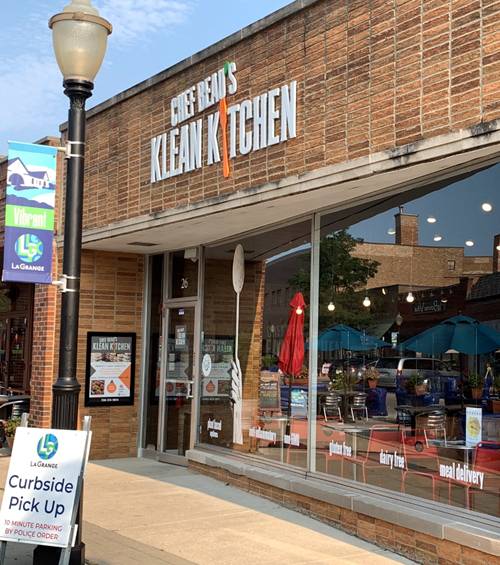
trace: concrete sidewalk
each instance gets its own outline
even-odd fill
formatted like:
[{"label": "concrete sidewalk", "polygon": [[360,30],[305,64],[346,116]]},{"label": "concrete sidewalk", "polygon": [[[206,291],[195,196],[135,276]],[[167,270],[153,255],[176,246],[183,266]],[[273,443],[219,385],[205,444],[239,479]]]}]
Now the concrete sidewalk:
[{"label": "concrete sidewalk", "polygon": [[[273,564],[302,565],[368,562],[372,565],[411,562],[296,512],[183,468],[143,459],[127,459],[98,462],[89,465],[85,489],[84,526],[84,539],[87,545],[87,559],[90,564],[101,565],[256,565],[269,565]],[[32,547],[11,544],[7,554],[7,563],[30,565]],[[9,458],[1,458],[0,463],[0,485],[4,483]]]}]

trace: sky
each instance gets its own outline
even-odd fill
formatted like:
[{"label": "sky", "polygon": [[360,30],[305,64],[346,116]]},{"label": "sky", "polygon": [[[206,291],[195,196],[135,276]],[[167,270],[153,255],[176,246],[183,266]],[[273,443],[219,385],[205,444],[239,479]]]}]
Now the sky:
[{"label": "sky", "polygon": [[[114,30],[109,39],[106,57],[95,82],[94,94],[87,104],[89,108],[142,81],[255,21],[288,4],[292,0],[92,0],[100,13],[112,23]],[[66,120],[68,101],[62,91],[62,79],[53,54],[51,33],[47,24],[49,18],[68,4],[71,0],[3,0],[1,4],[0,33],[0,154],[7,154],[7,140],[33,142],[47,135],[58,135],[58,125]]]}]

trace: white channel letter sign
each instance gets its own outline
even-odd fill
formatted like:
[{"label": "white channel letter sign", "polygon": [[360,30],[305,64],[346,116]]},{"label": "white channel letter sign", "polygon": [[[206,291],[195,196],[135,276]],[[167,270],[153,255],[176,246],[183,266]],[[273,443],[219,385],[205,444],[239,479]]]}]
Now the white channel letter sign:
[{"label": "white channel letter sign", "polygon": [[[230,97],[237,92],[238,86],[236,75],[237,67],[235,62],[226,62],[222,68],[174,97],[170,100],[171,129],[151,138],[151,184],[223,161],[223,176],[230,177],[230,160],[296,137],[297,82],[293,81],[236,104],[230,105]],[[198,115],[211,107],[213,111],[207,114],[204,119]],[[206,146],[206,155],[202,154]]]},{"label": "white channel letter sign", "polygon": [[0,540],[63,547],[67,547],[70,540],[72,514],[79,476],[86,457],[85,453],[87,432],[80,431],[43,429],[20,427],[17,429],[0,512]]}]

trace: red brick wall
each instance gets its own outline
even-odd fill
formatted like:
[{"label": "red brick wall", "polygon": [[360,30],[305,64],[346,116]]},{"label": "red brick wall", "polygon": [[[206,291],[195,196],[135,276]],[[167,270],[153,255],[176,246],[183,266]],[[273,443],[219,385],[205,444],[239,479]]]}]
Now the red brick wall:
[{"label": "red brick wall", "polygon": [[[85,226],[90,228],[230,193],[286,177],[446,133],[500,117],[500,4],[495,0],[393,0],[353,1],[323,0],[150,88],[92,117],[88,125]],[[205,166],[200,170],[150,185],[150,138],[170,129],[170,101],[172,97],[221,67],[225,60],[237,61],[238,91],[228,103],[236,103],[293,80],[298,81],[297,138],[232,160],[232,176],[224,180],[220,165]]]}]

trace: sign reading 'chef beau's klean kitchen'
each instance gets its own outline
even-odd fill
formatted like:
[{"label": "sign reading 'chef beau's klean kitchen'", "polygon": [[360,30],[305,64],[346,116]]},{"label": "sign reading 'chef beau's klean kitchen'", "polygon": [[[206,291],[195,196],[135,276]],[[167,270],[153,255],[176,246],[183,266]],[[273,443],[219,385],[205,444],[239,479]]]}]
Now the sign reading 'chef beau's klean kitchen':
[{"label": "sign reading 'chef beau's klean kitchen'", "polygon": [[0,540],[63,547],[67,547],[71,540],[73,521],[73,509],[76,502],[78,483],[86,461],[88,448],[90,441],[90,432],[19,427],[16,431],[15,441],[6,481],[0,514]]},{"label": "sign reading 'chef beau's klean kitchen'", "polygon": [[[202,168],[222,161],[224,177],[230,176],[230,160],[235,158],[285,141],[296,136],[296,117],[297,85],[296,81],[272,89],[255,97],[232,104],[230,97],[236,94],[238,87],[236,62],[227,62],[223,67],[209,76],[172,98],[170,103],[171,127],[169,131],[153,137],[151,141],[151,183],[163,180]],[[202,117],[196,117],[201,113],[210,109],[214,110]]]}]

